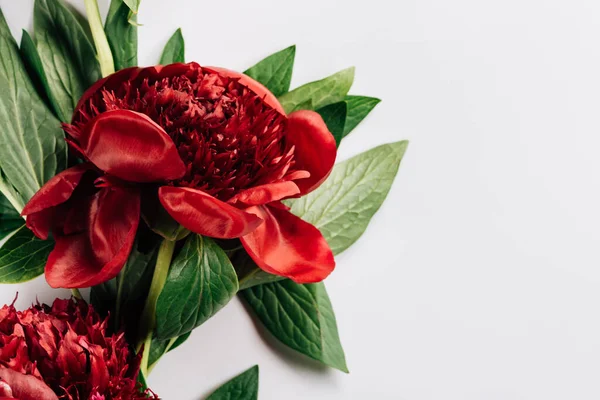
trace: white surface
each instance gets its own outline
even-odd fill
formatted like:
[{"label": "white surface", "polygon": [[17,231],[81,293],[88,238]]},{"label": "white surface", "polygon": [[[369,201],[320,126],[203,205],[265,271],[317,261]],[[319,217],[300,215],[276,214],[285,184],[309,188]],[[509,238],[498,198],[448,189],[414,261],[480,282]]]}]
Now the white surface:
[{"label": "white surface", "polygon": [[[598,399],[600,368],[600,255],[598,250],[600,218],[600,119],[600,3],[596,0],[504,0],[299,1],[259,0],[212,2],[193,0],[143,0],[140,15],[140,63],[153,64],[167,39],[178,26],[183,27],[188,60],[242,70],[267,55],[296,42],[298,48],[293,87],[352,65],[358,67],[353,93],[380,97],[384,100],[369,117],[341,146],[340,159],[388,141],[412,140],[391,195],[361,240],[338,259],[338,267],[327,283],[336,312],[351,375],[325,369],[282,348],[257,332],[253,322],[237,300],[194,333],[188,343],[161,361],[149,383],[166,400],[198,400],[220,383],[256,363],[261,367],[260,400],[329,399],[427,400]],[[32,0],[0,0],[14,32],[31,23]],[[18,304],[25,307],[46,284],[38,279],[31,284],[0,288],[2,302],[10,301],[16,289],[22,293]],[[41,298],[47,300],[56,294],[46,289]]]}]

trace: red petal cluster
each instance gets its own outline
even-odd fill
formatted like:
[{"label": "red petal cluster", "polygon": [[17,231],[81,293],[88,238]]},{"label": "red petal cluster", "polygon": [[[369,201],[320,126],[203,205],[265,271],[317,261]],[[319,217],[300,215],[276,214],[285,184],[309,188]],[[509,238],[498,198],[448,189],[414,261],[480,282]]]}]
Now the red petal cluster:
[{"label": "red petal cluster", "polygon": [[0,398],[14,398],[22,400],[138,400],[158,397],[148,392],[141,393],[137,380],[139,361],[130,351],[123,334],[108,336],[106,330],[107,321],[101,319],[95,311],[83,301],[56,299],[52,306],[38,305],[19,313],[12,305],[0,308]]},{"label": "red petal cluster", "polygon": [[70,146],[87,162],[60,174],[46,184],[28,203],[23,212],[27,217],[27,224],[37,236],[45,238],[51,230],[57,242],[46,269],[46,277],[51,286],[74,287],[91,286],[116,276],[130,252],[140,215],[141,203],[140,188],[150,184],[156,186],[160,203],[175,220],[191,231],[215,238],[239,238],[250,255],[263,270],[302,282],[316,282],[325,278],[335,267],[333,255],[321,233],[311,225],[292,215],[280,202],[285,198],[301,196],[317,188],[329,175],[336,158],[335,140],[320,116],[313,111],[298,111],[287,116],[276,98],[261,84],[244,75],[219,68],[204,68],[192,63],[122,70],[98,82],[84,94],[77,107],[71,125],[65,126]]}]

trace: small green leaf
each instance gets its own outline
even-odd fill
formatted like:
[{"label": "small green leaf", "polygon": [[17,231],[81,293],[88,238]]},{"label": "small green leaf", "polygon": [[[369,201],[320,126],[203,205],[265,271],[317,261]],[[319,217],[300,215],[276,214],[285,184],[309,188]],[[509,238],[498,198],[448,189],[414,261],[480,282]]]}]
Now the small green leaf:
[{"label": "small green leaf", "polygon": [[159,62],[160,65],[166,65],[174,63],[185,63],[185,44],[181,29],[182,28],[178,28],[168,41],[164,49]]},{"label": "small green leaf", "polygon": [[258,400],[259,378],[259,367],[256,365],[227,382],[208,397],[207,400]]},{"label": "small green leaf", "polygon": [[268,88],[270,92],[277,96],[281,96],[289,91],[291,82],[295,56],[296,48],[294,45],[269,56],[264,59],[244,72],[244,74],[248,75]]},{"label": "small green leaf", "polygon": [[44,270],[47,259],[54,245],[53,241],[49,240],[43,241],[35,237],[31,231],[23,225],[15,234],[10,237],[0,250],[0,283],[19,283],[28,281],[42,274]]},{"label": "small green leaf", "polygon": [[287,205],[291,207],[291,212],[317,227],[325,237],[335,255],[350,247],[364,232],[373,216],[381,206],[387,195],[397,173],[400,163],[408,145],[407,140],[395,143],[382,145],[336,165],[328,179],[316,190],[301,198],[286,201]]},{"label": "small green leaf", "polygon": [[344,372],[348,372],[344,353],[340,341],[335,317],[332,306],[323,283],[311,284],[298,284],[288,280],[256,286],[241,292],[243,296],[263,324],[275,337],[288,346],[320,362]]},{"label": "small green leaf", "polygon": [[141,0],[123,0],[124,2],[131,11],[131,12],[136,13],[138,13],[140,2],[141,4]]},{"label": "small green leaf", "polygon": [[297,109],[298,105],[305,103],[308,100],[312,100],[312,104],[315,109],[318,109],[334,103],[340,102],[344,100],[349,91],[354,79],[354,67],[351,67],[318,81],[308,83],[285,94],[278,98],[287,114]]},{"label": "small green leaf", "polygon": [[377,98],[361,96],[347,96],[345,100],[348,106],[347,117],[342,138],[346,136],[366,117],[381,100]]},{"label": "small green leaf", "polygon": [[336,144],[339,146],[344,133],[344,128],[347,116],[347,106],[346,102],[339,102],[324,107],[316,110],[321,116],[326,124],[329,130],[332,134],[336,140]]},{"label": "small green leaf", "polygon": [[66,167],[66,145],[60,123],[54,116],[37,93],[26,71],[17,45],[0,10],[0,119],[2,123],[2,133],[0,137],[0,189],[19,213],[29,199],[51,178]]},{"label": "small green leaf", "polygon": [[50,90],[49,97],[58,108],[59,119],[64,122],[70,121],[74,108],[85,90],[101,77],[100,66],[96,57],[96,52],[94,46],[78,20],[69,9],[62,0],[35,0],[34,9],[34,33],[38,51],[45,73]]},{"label": "small green leaf", "polygon": [[[109,9],[105,25],[105,32],[113,55],[116,71],[130,67],[138,66],[138,36],[137,27],[129,23],[129,16],[131,12],[128,6],[121,0],[112,0]],[[131,19],[135,20],[136,16],[132,14]]]},{"label": "small green leaf", "polygon": [[0,194],[0,240],[4,239],[8,235],[23,225],[23,219],[16,211],[10,203],[6,198],[6,197]]},{"label": "small green leaf", "polygon": [[238,290],[238,283],[235,271],[225,252],[211,239],[196,235],[190,235],[181,251],[173,261],[169,273],[167,281],[158,299],[156,310],[156,334],[159,339],[167,339],[183,335],[197,327],[214,315],[231,300]]}]

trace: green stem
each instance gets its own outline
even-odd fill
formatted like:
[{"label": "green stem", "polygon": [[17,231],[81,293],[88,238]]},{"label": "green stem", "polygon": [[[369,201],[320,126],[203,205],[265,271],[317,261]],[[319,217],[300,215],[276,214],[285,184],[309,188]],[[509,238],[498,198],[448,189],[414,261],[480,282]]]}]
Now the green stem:
[{"label": "green stem", "polygon": [[157,364],[160,359],[160,358],[170,351],[171,348],[174,344],[177,341],[178,337],[175,337],[171,339],[167,345],[164,352],[159,359],[155,361],[152,365],[148,366],[147,371],[147,372],[149,375]]},{"label": "green stem", "polygon": [[70,290],[73,296],[74,297],[81,300],[84,298],[79,290],[80,289],[74,288]]},{"label": "green stem", "polygon": [[105,77],[115,72],[114,67],[114,62],[111,50],[103,27],[97,0],[84,0],[89,23],[93,38],[97,53],[98,59],[100,65],[102,76]]},{"label": "green stem", "polygon": [[151,344],[156,321],[156,308],[158,298],[166,282],[175,247],[176,242],[165,239],[162,243],[159,250],[156,264],[150,289],[147,297],[140,324],[141,329],[138,344],[136,349],[138,353],[143,348],[141,367],[141,371],[145,377],[147,377],[148,367],[148,362]]}]

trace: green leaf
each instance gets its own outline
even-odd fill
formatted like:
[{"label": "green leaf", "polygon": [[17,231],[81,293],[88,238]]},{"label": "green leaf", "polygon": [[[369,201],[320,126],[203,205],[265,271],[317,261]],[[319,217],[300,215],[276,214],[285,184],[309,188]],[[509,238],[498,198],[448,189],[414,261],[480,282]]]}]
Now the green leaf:
[{"label": "green leaf", "polygon": [[347,117],[347,106],[346,102],[339,102],[324,107],[316,110],[321,116],[326,124],[329,130],[333,135],[336,140],[336,144],[339,146],[344,133],[344,128]]},{"label": "green leaf", "polygon": [[[131,12],[128,6],[121,0],[112,0],[109,9],[105,25],[105,31],[114,58],[115,70],[119,70],[138,65],[138,36],[137,27],[129,22]],[[135,20],[136,16],[134,15],[130,18]]]},{"label": "green leaf", "polygon": [[20,46],[20,50],[26,69],[36,88],[39,95],[43,98],[45,102],[54,112],[54,114],[58,116],[58,111],[57,107],[48,97],[50,90],[46,76],[35,44],[27,31],[23,29],[22,33],[22,37]]},{"label": "green leaf", "polygon": [[354,79],[354,67],[351,67],[318,81],[308,83],[285,94],[278,98],[287,114],[297,109],[299,105],[311,100],[314,108],[318,109],[334,103],[340,102],[344,100],[349,91]]},{"label": "green leaf", "polygon": [[258,400],[259,375],[259,367],[256,365],[227,382],[207,398],[207,400]]},{"label": "green leaf", "polygon": [[141,4],[141,0],[123,0],[124,2],[131,11],[131,12],[136,13],[138,13],[140,2]]},{"label": "green leaf", "polygon": [[348,106],[347,118],[345,124],[343,135],[342,137],[346,136],[366,117],[381,100],[377,98],[361,96],[347,96],[345,100]]},{"label": "green leaf", "polygon": [[295,56],[296,48],[294,45],[269,56],[247,70],[243,73],[263,84],[266,87],[276,96],[281,96],[289,91],[291,82]]},{"label": "green leaf", "polygon": [[159,62],[160,65],[166,65],[174,63],[185,63],[185,44],[181,29],[182,28],[178,28],[168,41],[164,49]]},{"label": "green leaf", "polygon": [[339,254],[355,242],[365,231],[371,219],[383,203],[391,187],[408,144],[407,140],[377,147],[336,165],[328,179],[316,190],[301,198],[284,202],[291,207],[291,212],[317,227],[325,237],[334,254]]},{"label": "green leaf", "polygon": [[[152,278],[158,246],[158,239],[144,230],[140,230],[136,241],[125,265],[115,279],[110,280],[91,288],[90,297],[95,308],[102,316],[110,314],[116,325],[121,327],[122,321],[136,321],[142,311]],[[137,334],[137,327],[130,323],[125,324],[129,334]]]},{"label": "green leaf", "polygon": [[197,327],[214,315],[231,300],[238,290],[238,283],[235,271],[225,252],[211,239],[196,235],[190,235],[181,251],[173,261],[170,269],[167,281],[158,299],[156,311],[156,334],[159,339],[167,339],[183,335]]},{"label": "green leaf", "polygon": [[344,372],[348,372],[344,353],[340,341],[335,317],[330,300],[323,283],[311,284],[298,284],[288,280],[256,286],[241,292],[243,296],[263,324],[275,337],[288,346],[320,362]]},{"label": "green leaf", "polygon": [[101,77],[100,68],[94,47],[88,36],[77,19],[62,0],[36,0],[34,6],[34,33],[38,51],[47,79],[50,90],[48,96],[58,109],[59,119],[64,122],[70,121],[75,107],[85,90]]},{"label": "green leaf", "polygon": [[54,116],[37,93],[26,71],[16,42],[11,35],[3,15],[0,9],[0,121],[2,121],[2,132],[0,136],[0,169],[2,173],[0,180],[0,189],[19,213],[24,205],[41,187],[44,183],[66,167],[66,145],[60,123]]},{"label": "green leaf", "polygon": [[151,343],[151,350],[149,356],[148,364],[151,369],[160,359],[163,356],[167,353],[175,349],[185,342],[189,337],[191,335],[191,331],[187,333],[174,339],[161,340],[154,337]]},{"label": "green leaf", "polygon": [[49,240],[43,241],[35,237],[31,231],[23,225],[15,234],[10,237],[0,250],[0,283],[19,283],[28,281],[42,274],[48,257],[54,245],[53,241]]},{"label": "green leaf", "polygon": [[23,225],[24,222],[22,217],[16,212],[13,207],[8,201],[4,195],[0,194],[0,240],[4,239],[8,235]]}]

